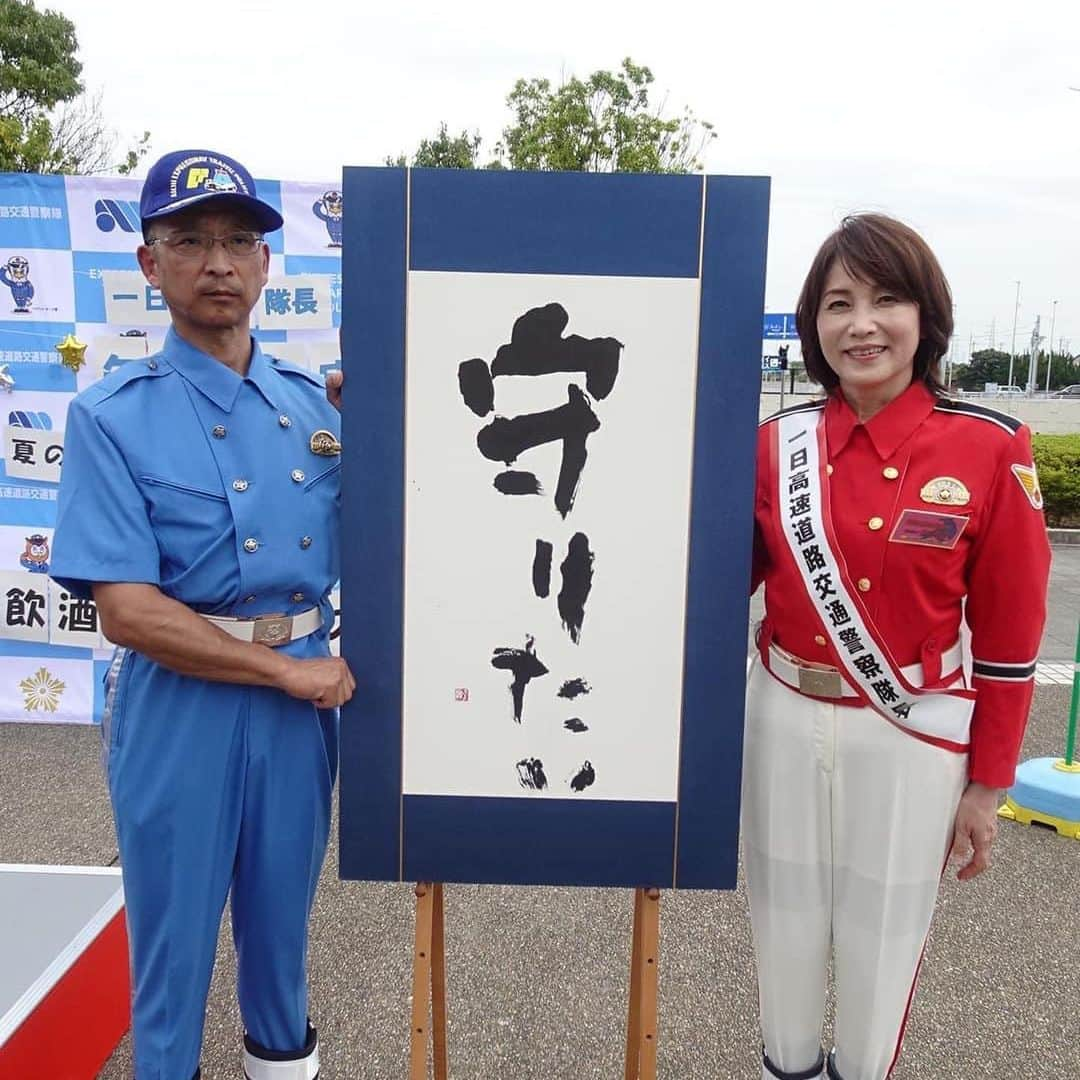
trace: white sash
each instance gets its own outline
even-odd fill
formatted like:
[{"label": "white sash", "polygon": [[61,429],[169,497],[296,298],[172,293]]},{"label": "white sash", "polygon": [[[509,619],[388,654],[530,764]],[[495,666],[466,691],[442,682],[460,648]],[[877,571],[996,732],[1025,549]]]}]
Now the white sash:
[{"label": "white sash", "polygon": [[777,420],[777,507],[783,536],[810,601],[831,641],[843,675],[862,693],[873,708],[891,722],[911,733],[951,742],[960,750],[967,749],[975,692],[967,689],[926,691],[911,685],[905,678],[850,582],[846,566],[835,542],[824,472],[824,413],[816,410],[788,413]]}]

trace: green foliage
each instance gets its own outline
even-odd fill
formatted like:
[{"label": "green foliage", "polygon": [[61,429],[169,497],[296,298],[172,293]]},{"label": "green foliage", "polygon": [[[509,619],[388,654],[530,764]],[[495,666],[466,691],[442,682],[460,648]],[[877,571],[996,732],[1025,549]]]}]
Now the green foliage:
[{"label": "green foliage", "polygon": [[[553,90],[548,79],[518,80],[507,99],[516,121],[503,131],[503,141],[495,147],[495,157],[483,167],[491,169],[503,168],[611,172],[690,172],[701,168],[700,154],[715,136],[712,125],[697,119],[687,108],[677,117],[663,118],[663,103],[654,107],[648,98],[654,77],[647,67],[636,65],[627,57],[618,72],[596,71],[583,81],[574,77]],[[459,136],[451,136],[444,122],[433,139],[423,139],[411,163],[416,166],[480,168],[481,135],[463,130]],[[387,165],[402,167],[408,162],[405,154],[385,158]]]},{"label": "green foliage", "polygon": [[[986,383],[1008,384],[1009,376],[1010,354],[1001,350],[987,349],[974,352],[967,364],[957,364],[953,369],[953,382],[955,386],[971,391],[982,391]],[[1080,358],[1061,353],[1054,353],[1051,357],[1051,377],[1050,386],[1052,390],[1080,381]],[[1026,386],[1030,361],[1029,353],[1016,356],[1013,366],[1012,381],[1014,385]],[[1036,373],[1036,389],[1041,390],[1046,386],[1046,353],[1040,351]]]},{"label": "green foliage", "polygon": [[465,169],[475,168],[477,156],[481,142],[481,136],[477,133],[470,134],[464,130],[457,137],[450,137],[445,122],[440,125],[439,131],[435,138],[422,140],[413,159],[413,165],[419,167],[435,167]]},{"label": "green foliage", "polygon": [[[1010,354],[999,350],[987,349],[973,353],[968,364],[955,366],[953,379],[954,384],[966,390],[982,391],[987,382],[1003,385],[1008,384]],[[1013,375],[1013,383],[1022,385],[1020,366],[1018,361],[1014,366]],[[1025,357],[1022,374],[1025,381],[1027,368]]]},{"label": "green foliage", "polygon": [[118,164],[114,159],[115,138],[102,119],[100,95],[86,97],[79,77],[83,68],[75,55],[78,46],[73,23],[61,14],[49,10],[37,11],[32,0],[0,0],[0,170],[51,173],[90,173],[115,168],[122,173],[130,172],[148,151],[149,133],[145,133]]},{"label": "green foliage", "polygon": [[597,71],[583,81],[574,76],[554,90],[547,79],[518,80],[506,101],[515,114],[516,122],[504,130],[501,148],[513,168],[606,172],[689,172],[701,168],[700,155],[715,135],[711,124],[697,120],[688,109],[679,117],[663,118],[663,105],[654,108],[649,99],[649,89],[654,80],[650,69],[625,58],[619,72]]},{"label": "green foliage", "polygon": [[1080,527],[1080,434],[1061,435],[1037,434],[1033,437],[1034,456],[1040,487],[1043,493],[1045,513],[1048,525],[1063,527]]}]

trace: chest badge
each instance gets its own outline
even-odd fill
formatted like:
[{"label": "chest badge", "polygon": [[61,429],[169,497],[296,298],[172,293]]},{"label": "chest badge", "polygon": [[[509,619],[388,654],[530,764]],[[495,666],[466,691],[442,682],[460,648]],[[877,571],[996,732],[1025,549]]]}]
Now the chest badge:
[{"label": "chest badge", "polygon": [[318,456],[333,456],[340,455],[342,450],[341,443],[330,431],[322,429],[312,433],[309,442],[310,450]]},{"label": "chest badge", "polygon": [[1034,465],[1030,466],[1025,466],[1018,464],[1013,464],[1010,469],[1021,485],[1029,501],[1034,509],[1041,510],[1044,504],[1042,495]]},{"label": "chest badge", "polygon": [[961,481],[952,477],[945,476],[932,479],[921,488],[920,497],[923,502],[936,505],[953,506],[964,506],[970,502],[971,494]]}]

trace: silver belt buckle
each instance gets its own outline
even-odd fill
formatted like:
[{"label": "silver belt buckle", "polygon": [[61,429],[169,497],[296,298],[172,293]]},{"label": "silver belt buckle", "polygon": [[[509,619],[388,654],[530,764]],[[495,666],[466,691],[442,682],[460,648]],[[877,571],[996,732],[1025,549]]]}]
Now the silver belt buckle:
[{"label": "silver belt buckle", "polygon": [[841,698],[843,690],[843,683],[840,671],[834,668],[828,669],[798,666],[798,679],[800,692],[811,696],[829,698]]},{"label": "silver belt buckle", "polygon": [[291,640],[292,632],[293,617],[279,614],[257,616],[254,620],[253,642],[273,646],[282,644]]}]

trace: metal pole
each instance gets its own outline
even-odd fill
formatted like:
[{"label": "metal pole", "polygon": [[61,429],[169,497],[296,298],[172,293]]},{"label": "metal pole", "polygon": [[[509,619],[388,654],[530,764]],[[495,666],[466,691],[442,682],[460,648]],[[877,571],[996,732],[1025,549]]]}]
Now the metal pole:
[{"label": "metal pole", "polygon": [[1049,346],[1048,363],[1046,377],[1046,391],[1049,395],[1050,389],[1052,362],[1054,347],[1054,331],[1056,315],[1056,308],[1059,301],[1055,300],[1052,303],[1052,311],[1051,326],[1049,338]]},{"label": "metal pole", "polygon": [[1012,342],[1008,378],[1008,386],[1013,385],[1014,367],[1016,352],[1016,339],[1017,321],[1020,297],[1020,289],[1021,283],[1018,279],[1016,282],[1016,299],[1014,309],[1014,318],[1012,334]]},{"label": "metal pole", "polygon": [[1041,316],[1036,316],[1036,320],[1032,334],[1028,374],[1026,382],[1026,392],[1030,397],[1037,383],[1037,369],[1039,346],[1041,340],[1040,329]]},{"label": "metal pole", "polygon": [[1065,768],[1071,768],[1074,764],[1074,758],[1076,735],[1078,706],[1080,706],[1080,627],[1078,633],[1074,667],[1073,684],[1065,756]]}]

